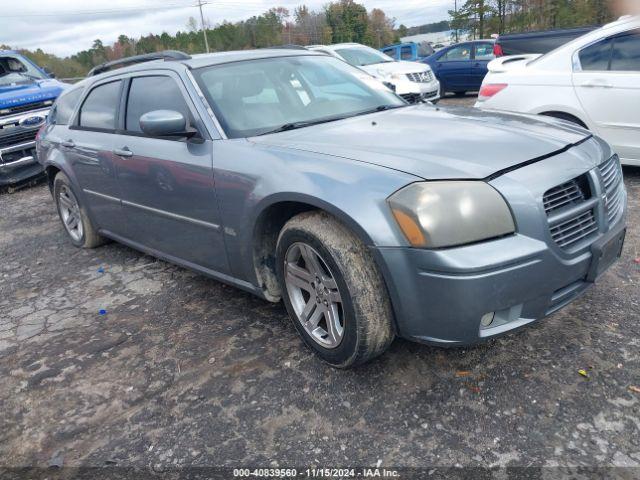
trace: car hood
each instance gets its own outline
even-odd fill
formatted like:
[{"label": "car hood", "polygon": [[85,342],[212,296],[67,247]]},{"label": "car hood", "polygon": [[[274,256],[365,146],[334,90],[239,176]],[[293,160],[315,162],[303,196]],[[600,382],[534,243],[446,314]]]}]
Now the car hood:
[{"label": "car hood", "polygon": [[256,143],[331,155],[382,166],[411,174],[426,179],[482,179],[532,160],[548,156],[581,142],[592,135],[587,131],[553,119],[516,114],[505,114],[460,107],[440,108],[427,105],[416,105],[347,119],[284,132],[250,138]]},{"label": "car hood", "polygon": [[25,83],[18,83],[10,85],[4,85],[0,86],[0,109],[13,107],[48,100],[53,100],[69,85],[52,79],[43,79]]},{"label": "car hood", "polygon": [[394,74],[405,74],[410,73],[423,72],[431,68],[427,65],[422,63],[405,61],[401,61],[397,62],[386,62],[358,67],[370,74],[376,76],[386,76]]}]

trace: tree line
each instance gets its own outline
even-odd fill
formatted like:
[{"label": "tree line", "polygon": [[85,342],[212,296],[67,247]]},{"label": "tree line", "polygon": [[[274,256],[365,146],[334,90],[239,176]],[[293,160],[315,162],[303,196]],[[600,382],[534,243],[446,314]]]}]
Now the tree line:
[{"label": "tree line", "polygon": [[492,34],[574,27],[592,25],[599,25],[612,20],[614,15],[610,0],[458,0],[459,9],[449,11],[452,28],[470,33],[473,38],[485,38]]},{"label": "tree line", "polygon": [[[497,33],[601,24],[613,18],[607,0],[457,0],[458,9],[449,12],[450,20],[415,27],[395,26],[395,20],[378,8],[369,9],[354,0],[333,0],[319,10],[312,10],[303,4],[292,11],[282,7],[274,7],[263,13],[238,22],[225,21],[214,26],[205,23],[205,32],[211,52],[266,47],[287,44],[305,45],[356,42],[377,48],[396,42],[401,36],[451,29],[469,32],[474,38],[482,38]],[[132,55],[148,53],[168,49],[180,50],[189,53],[201,53],[206,50],[201,26],[195,18],[190,18],[184,29],[175,33],[148,34],[137,38],[120,35],[115,43],[107,45],[97,38],[90,47],[64,59],[39,49],[33,51],[21,50],[39,65],[47,67],[61,78],[84,76],[91,68],[101,63]]]},{"label": "tree line", "polygon": [[[313,11],[303,4],[292,11],[282,7],[274,7],[263,13],[238,22],[225,21],[214,26],[205,24],[205,31],[211,52],[267,47],[288,44],[307,45],[346,42],[357,42],[378,48],[398,40],[398,36],[394,28],[394,19],[387,16],[383,10],[375,8],[368,11],[365,6],[353,0],[336,0],[326,4],[320,11]],[[95,40],[90,48],[65,58],[61,58],[39,49],[34,51],[20,50],[39,65],[45,66],[61,78],[81,76],[98,64],[128,56],[170,49],[179,50],[188,53],[201,53],[205,51],[205,43],[201,26],[195,18],[190,17],[184,29],[173,34],[165,32],[158,34],[152,33],[136,38],[120,35],[115,43],[107,45],[100,39]]]}]

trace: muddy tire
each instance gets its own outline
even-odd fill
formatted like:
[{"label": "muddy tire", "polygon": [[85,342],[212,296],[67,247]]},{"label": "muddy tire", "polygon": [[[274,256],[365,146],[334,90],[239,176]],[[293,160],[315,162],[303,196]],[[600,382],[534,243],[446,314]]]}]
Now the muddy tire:
[{"label": "muddy tire", "polygon": [[364,244],[346,227],[328,214],[321,212],[306,212],[294,217],[286,223],[280,233],[277,244],[277,274],[282,289],[284,302],[295,327],[307,345],[322,359],[334,367],[345,368],[363,363],[383,353],[394,339],[391,305],[386,287],[370,253]]},{"label": "muddy tire", "polygon": [[75,246],[81,248],[94,248],[106,243],[106,239],[98,234],[87,213],[86,209],[82,204],[69,179],[63,172],[59,172],[55,177],[53,185],[53,194],[56,204],[59,216],[68,237]]}]

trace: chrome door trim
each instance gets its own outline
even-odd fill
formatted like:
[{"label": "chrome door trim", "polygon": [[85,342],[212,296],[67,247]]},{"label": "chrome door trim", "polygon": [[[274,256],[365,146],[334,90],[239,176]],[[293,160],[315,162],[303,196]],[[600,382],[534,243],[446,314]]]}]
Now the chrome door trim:
[{"label": "chrome door trim", "polygon": [[121,199],[87,189],[83,189],[83,192],[111,201],[117,202],[124,206],[128,206],[159,215],[164,217],[197,225],[216,230],[220,230],[220,225],[189,217],[162,210]]}]

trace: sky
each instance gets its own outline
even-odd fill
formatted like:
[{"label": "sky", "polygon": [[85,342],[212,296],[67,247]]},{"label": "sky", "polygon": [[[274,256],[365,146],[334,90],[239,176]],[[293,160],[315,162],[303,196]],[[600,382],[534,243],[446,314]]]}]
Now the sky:
[{"label": "sky", "polygon": [[[174,32],[185,29],[190,16],[200,18],[196,0],[90,0],[0,0],[0,44],[9,45],[14,48],[41,49],[60,56],[66,56],[91,47],[93,40],[100,38],[106,45],[115,42],[121,33],[134,38],[151,33]],[[447,11],[453,8],[453,0],[357,0],[368,9],[381,8],[390,16],[396,18],[396,25],[414,26],[448,19]],[[274,6],[284,6],[292,12],[295,7],[303,3],[315,10],[320,10],[327,0],[205,0],[210,3],[203,7],[205,20],[214,25],[225,20],[236,21],[260,14]]]}]

